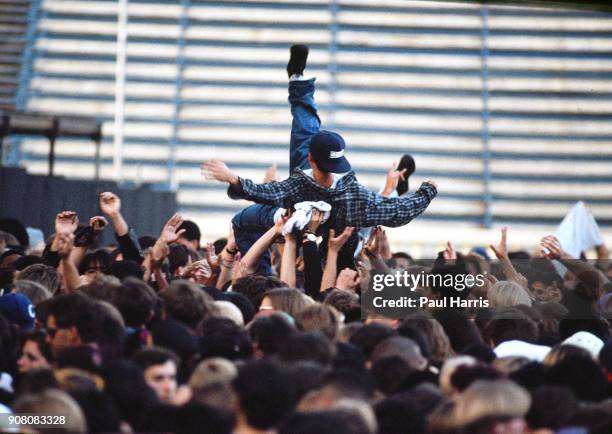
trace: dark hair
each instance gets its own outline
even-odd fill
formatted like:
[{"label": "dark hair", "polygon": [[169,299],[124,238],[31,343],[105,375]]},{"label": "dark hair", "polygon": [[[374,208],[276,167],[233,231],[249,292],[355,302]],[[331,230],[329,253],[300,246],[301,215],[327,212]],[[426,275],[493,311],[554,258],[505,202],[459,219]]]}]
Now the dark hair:
[{"label": "dark hair", "polygon": [[546,383],[556,385],[566,386],[570,388],[578,399],[584,401],[599,401],[605,399],[606,395],[606,378],[600,366],[590,358],[579,356],[568,356],[561,361],[550,368],[547,373],[546,378]]},{"label": "dark hair", "polygon": [[171,244],[169,248],[168,260],[169,264],[169,271],[171,275],[174,275],[176,271],[179,267],[184,267],[188,262],[189,256],[189,252],[187,247],[181,244]]},{"label": "dark hair", "polygon": [[388,398],[377,403],[374,407],[374,409],[378,424],[378,434],[402,434],[406,433],[406,428],[410,427],[410,434],[425,434],[425,420],[413,399],[403,395],[400,397],[394,397]]},{"label": "dark hair", "polygon": [[108,394],[97,390],[87,389],[77,389],[70,392],[71,396],[75,399],[79,406],[83,410],[87,423],[87,433],[95,433],[119,432],[121,421],[118,411],[113,401]]},{"label": "dark hair", "polygon": [[94,299],[111,302],[113,293],[120,285],[122,283],[114,276],[104,274],[99,276],[89,284],[79,286],[78,291]]},{"label": "dark hair", "polygon": [[185,280],[175,280],[170,284],[168,288],[159,293],[164,303],[164,308],[169,317],[178,321],[182,322],[188,326],[195,329],[198,323],[204,319],[204,317],[214,311],[213,299],[195,284]]},{"label": "dark hair", "polygon": [[24,255],[19,258],[12,263],[11,266],[14,270],[19,271],[23,270],[28,267],[38,264],[43,265],[49,265],[49,263],[43,258],[39,256],[31,255]]},{"label": "dark hair", "polygon": [[282,345],[279,352],[279,358],[285,362],[293,362],[301,360],[308,360],[316,362],[324,366],[329,366],[332,362],[335,349],[332,343],[323,335],[319,332],[296,332],[286,339]]},{"label": "dark hair", "polygon": [[466,348],[474,344],[484,343],[482,338],[475,324],[471,321],[463,314],[453,309],[444,309],[434,312],[434,318],[439,322],[448,338],[451,346],[455,352],[460,353]]},{"label": "dark hair", "polygon": [[248,324],[252,320],[255,315],[255,309],[252,303],[247,297],[242,294],[232,291],[224,292],[221,300],[225,300],[230,302],[237,306],[241,312],[244,320],[244,324]]},{"label": "dark hair", "polygon": [[53,315],[58,327],[65,328],[76,327],[82,342],[87,343],[95,342],[99,339],[101,331],[100,329],[99,310],[94,301],[85,295],[80,293],[71,293],[73,294],[59,295],[43,303],[47,306],[47,315]]},{"label": "dark hair", "polygon": [[240,293],[247,297],[251,302],[256,310],[259,310],[264,294],[269,290],[277,288],[283,288],[287,285],[275,277],[255,274],[252,274],[238,279],[232,286],[232,291]]},{"label": "dark hair", "polygon": [[225,318],[210,317],[202,322],[200,329],[202,333],[202,337],[200,341],[200,355],[202,359],[213,357],[220,357],[232,360],[249,358],[252,354],[253,349],[250,337],[247,331],[237,325],[232,320]]},{"label": "dark hair", "polygon": [[125,361],[116,362],[104,375],[105,385],[105,392],[109,394],[113,400],[122,419],[128,422],[135,431],[140,431],[140,425],[146,411],[158,402],[157,396],[154,390],[149,387],[145,381],[142,370],[138,366],[131,362]]},{"label": "dark hair", "polygon": [[131,277],[124,280],[121,285],[112,292],[111,302],[119,311],[128,327],[138,328],[144,325],[149,319],[157,303],[157,296],[151,287],[141,280]]},{"label": "dark hair", "polygon": [[284,368],[269,361],[263,360],[248,363],[241,368],[233,384],[239,400],[241,409],[245,414],[248,424],[258,429],[269,429],[279,424],[290,412],[294,403],[289,381],[290,377]]},{"label": "dark hair", "polygon": [[144,371],[151,366],[162,365],[171,360],[178,367],[180,361],[177,355],[173,352],[167,349],[159,347],[154,347],[152,348],[142,349],[136,352],[132,358],[132,361]]},{"label": "dark hair", "polygon": [[150,247],[153,247],[157,240],[158,239],[152,236],[145,235],[138,238],[138,242],[139,244],[142,249],[146,249]]},{"label": "dark hair", "polygon": [[79,266],[79,274],[85,274],[91,265],[95,262],[99,263],[104,273],[108,273],[110,269],[111,261],[111,254],[105,249],[99,249],[92,252],[87,253],[83,258]]},{"label": "dark hair", "polygon": [[248,329],[251,338],[257,349],[267,356],[277,353],[286,340],[296,331],[293,325],[288,321],[284,315],[277,313],[270,314],[256,317],[250,325]]},{"label": "dark hair", "polygon": [[197,224],[190,220],[185,220],[177,229],[186,231],[182,234],[182,237],[189,241],[197,241],[198,245],[200,244],[201,232]]},{"label": "dark hair", "polygon": [[356,418],[353,413],[345,410],[335,410],[331,411],[317,411],[305,413],[296,413],[286,420],[280,429],[278,434],[369,434],[369,429],[364,423],[361,418]]},{"label": "dark hair", "polygon": [[366,357],[368,359],[369,359],[375,347],[386,338],[397,335],[397,332],[389,327],[379,323],[372,323],[364,326],[357,330],[350,338],[350,343],[358,347]]},{"label": "dark hair", "polygon": [[526,417],[527,424],[532,430],[547,428],[555,431],[566,425],[566,423],[578,410],[579,404],[572,392],[569,388],[561,386],[542,386],[533,392],[531,405]]},{"label": "dark hair", "polygon": [[227,238],[220,238],[215,241],[214,240],[213,246],[215,250],[216,254],[220,254],[227,244]]},{"label": "dark hair", "polygon": [[21,246],[25,247],[29,247],[29,236],[27,232],[26,228],[23,223],[19,220],[15,218],[0,218],[0,230],[1,230],[12,235],[17,239]]},{"label": "dark hair", "polygon": [[537,343],[539,338],[539,329],[536,322],[520,314],[513,318],[506,315],[499,317],[495,317],[489,322],[485,328],[485,334],[487,341],[492,341],[496,346],[504,342],[514,340],[519,340],[532,343]]},{"label": "dark hair", "polygon": [[20,336],[21,345],[23,346],[28,341],[36,343],[39,351],[44,358],[48,361],[51,361],[53,356],[51,350],[51,349],[46,340],[46,333],[43,331],[39,331],[36,330],[32,331],[23,331]]},{"label": "dark hair", "polygon": [[502,378],[503,376],[500,372],[486,364],[482,363],[478,363],[474,365],[460,365],[455,369],[450,378],[451,384],[456,391],[461,392],[468,388],[474,381],[481,380],[497,380]]},{"label": "dark hair", "polygon": [[392,356],[388,357],[384,357],[376,361],[371,368],[371,374],[374,378],[378,390],[388,396],[389,396],[398,391],[405,378],[413,371],[406,361],[398,356]]}]

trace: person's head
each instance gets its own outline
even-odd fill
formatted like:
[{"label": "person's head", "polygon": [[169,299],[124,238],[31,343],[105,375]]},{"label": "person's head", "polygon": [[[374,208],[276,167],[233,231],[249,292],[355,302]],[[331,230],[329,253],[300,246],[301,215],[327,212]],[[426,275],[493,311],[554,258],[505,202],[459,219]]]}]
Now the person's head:
[{"label": "person's head", "polygon": [[357,329],[350,339],[350,343],[358,347],[366,357],[369,359],[375,347],[386,338],[397,335],[396,331],[385,325],[378,323],[371,323]]},{"label": "person's head", "polygon": [[233,383],[234,389],[238,397],[238,417],[244,421],[248,426],[261,430],[273,429],[289,414],[293,406],[293,399],[288,372],[282,367],[269,361],[260,360],[248,363],[242,367]]},{"label": "person's head", "polygon": [[600,366],[589,357],[573,355],[566,357],[561,361],[551,367],[546,374],[546,383],[552,385],[568,386],[578,399],[584,401],[600,401],[606,398],[606,378]]},{"label": "person's head", "polygon": [[42,264],[35,264],[27,267],[19,272],[16,277],[16,280],[26,280],[38,283],[42,285],[53,294],[58,294],[62,286],[61,277],[55,268]]},{"label": "person's head", "polygon": [[21,357],[18,359],[17,364],[19,372],[23,373],[38,369],[49,368],[52,360],[51,350],[46,341],[46,336],[44,332],[40,331],[31,331],[23,334],[21,338],[22,344],[22,350]]},{"label": "person's head", "polygon": [[111,302],[113,293],[120,285],[122,283],[119,279],[111,275],[101,274],[89,283],[78,287],[78,291],[94,299],[102,300]]},{"label": "person's head", "polygon": [[388,262],[389,267],[399,270],[408,270],[413,264],[413,258],[408,253],[402,252],[393,253],[391,258]]},{"label": "person's head", "polygon": [[427,360],[423,357],[419,346],[411,339],[400,336],[391,336],[377,344],[373,351],[372,350],[371,359],[372,363],[376,363],[379,359],[396,356],[399,357],[407,363],[412,370],[421,371],[427,367]]},{"label": "person's head", "polygon": [[526,418],[528,425],[532,430],[541,429],[547,429],[556,430],[564,426],[569,419],[575,414],[578,409],[579,404],[572,392],[569,388],[561,386],[541,386],[532,393],[532,403]]},{"label": "person's head", "polygon": [[184,245],[190,249],[196,251],[200,248],[201,232],[198,226],[195,222],[188,220],[184,220],[177,230],[185,230],[179,237],[177,243]]},{"label": "person's head", "polygon": [[531,306],[532,302],[530,297],[523,287],[512,281],[498,281],[489,290],[487,294],[487,298],[489,301],[491,307],[509,307],[521,304]]},{"label": "person's head", "polygon": [[588,358],[590,356],[589,352],[585,349],[574,345],[566,344],[558,344],[550,350],[543,360],[543,363],[548,366],[552,366],[560,362],[569,356],[580,356]]},{"label": "person's head", "polygon": [[280,348],[279,353],[279,358],[284,362],[291,363],[302,360],[307,360],[312,361],[324,366],[328,366],[332,363],[335,352],[335,347],[325,336],[318,332],[296,332],[286,339]]},{"label": "person's head", "polygon": [[132,360],[142,369],[143,375],[146,382],[156,393],[159,399],[163,402],[171,402],[175,395],[177,388],[177,369],[179,362],[178,357],[171,351],[161,348],[150,348],[141,350],[135,353]]},{"label": "person's head", "polygon": [[56,389],[51,389],[32,394],[26,394],[19,397],[13,406],[14,413],[24,413],[36,415],[64,415],[64,424],[52,425],[45,427],[36,426],[36,432],[41,434],[54,433],[66,433],[75,434],[86,433],[87,429],[85,417],[81,409],[74,399],[64,392]]},{"label": "person's head", "polygon": [[250,324],[248,328],[253,344],[256,359],[276,354],[288,337],[295,333],[295,328],[286,316],[280,313],[275,313],[270,315],[257,316]]},{"label": "person's head", "polygon": [[318,331],[324,334],[328,339],[333,340],[335,339],[341,322],[339,318],[340,314],[332,307],[325,304],[315,303],[304,308],[297,313],[296,320],[297,325],[300,330],[308,332],[313,331]]},{"label": "person's head", "polygon": [[251,302],[256,311],[259,310],[264,294],[268,291],[277,288],[282,288],[286,286],[284,283],[274,276],[268,276],[253,274],[237,279],[232,286],[232,290],[247,297]]},{"label": "person's head", "polygon": [[310,302],[299,290],[290,288],[280,288],[267,291],[264,295],[259,308],[260,312],[268,313],[271,311],[278,311],[285,312],[295,318],[300,311],[310,304]]},{"label": "person's head", "polygon": [[381,358],[374,362],[370,371],[375,381],[378,390],[387,396],[389,396],[398,391],[400,387],[408,375],[414,371],[405,360],[398,356],[390,356]]},{"label": "person's head", "polygon": [[44,302],[47,315],[45,321],[47,333],[47,341],[51,347],[53,353],[56,358],[61,351],[67,348],[95,342],[99,339],[101,333],[99,319],[99,309],[95,302],[85,295],[78,293],[61,295]]},{"label": "person's head", "polygon": [[485,337],[491,346],[496,346],[504,342],[514,340],[518,340],[531,343],[537,343],[539,338],[539,330],[536,322],[528,318],[519,311],[509,311],[507,312],[498,314],[491,319],[485,328]]},{"label": "person's head", "polygon": [[344,315],[345,317],[355,311],[360,309],[359,296],[353,291],[336,288],[329,292],[325,298],[324,303],[333,307]]},{"label": "person's head", "polygon": [[351,166],[344,155],[346,146],[343,138],[337,133],[325,130],[321,130],[312,137],[310,142],[308,158],[310,165],[314,172],[318,171],[324,173],[345,173],[351,170]]},{"label": "person's head", "polygon": [[86,275],[90,281],[92,281],[101,276],[110,272],[111,263],[112,261],[111,254],[105,249],[99,249],[86,254],[79,265],[79,273],[82,275]]},{"label": "person's head", "polygon": [[246,330],[238,326],[232,320],[225,318],[211,317],[204,320],[200,325],[199,330],[201,334],[199,355],[203,359],[210,357],[222,357],[231,360],[244,359],[249,358],[252,354],[253,349],[249,334]]},{"label": "person's head", "polygon": [[184,280],[176,280],[171,283],[168,288],[160,293],[162,299],[164,304],[164,310],[168,317],[181,322],[194,330],[198,323],[204,319],[209,314],[215,311],[213,301],[213,299],[195,284]]},{"label": "person's head", "polygon": [[317,411],[301,412],[295,413],[284,422],[278,434],[371,434],[367,426],[360,419],[356,419],[353,413],[341,410],[326,410],[324,411]]},{"label": "person's head", "polygon": [[432,318],[417,317],[411,318],[409,317],[403,321],[397,329],[400,335],[410,337],[406,332],[412,328],[421,331],[427,341],[427,346],[429,350],[429,362],[435,365],[441,365],[452,353],[450,342],[443,328],[437,320]]},{"label": "person's head", "polygon": [[19,220],[15,218],[2,218],[0,221],[0,231],[4,232],[11,235],[18,241],[19,245],[25,248],[29,247],[29,236],[27,232],[26,228],[23,223]]},{"label": "person's head", "polygon": [[134,278],[126,278],[111,294],[111,302],[119,311],[125,322],[126,326],[136,328],[142,327],[153,315],[157,302],[157,296],[151,287],[141,280]]},{"label": "person's head", "polygon": [[406,433],[406,427],[410,427],[410,434],[425,434],[425,418],[419,410],[414,400],[407,396],[397,397],[391,397],[378,402],[374,407],[379,429],[378,434],[402,434]]},{"label": "person's head", "polygon": [[508,380],[480,380],[475,382],[462,393],[457,395],[451,415],[452,425],[467,432],[476,434],[485,433],[522,434],[525,429],[524,417],[528,410],[531,402],[530,396],[523,388]]},{"label": "person's head", "polygon": [[15,293],[20,293],[24,295],[35,305],[52,297],[52,293],[45,287],[39,283],[27,280],[18,280],[14,282],[12,292]]},{"label": "person's head", "polygon": [[244,326],[244,319],[242,313],[238,307],[230,301],[222,300],[215,300],[214,304],[217,310],[217,316],[229,319],[233,321],[237,326],[242,327]]},{"label": "person's head", "polygon": [[236,401],[232,386],[232,382],[237,376],[238,371],[234,364],[226,359],[213,357],[200,362],[192,374],[189,380],[189,385],[192,391],[194,400],[202,404],[207,405],[219,411],[232,414],[235,408]]}]

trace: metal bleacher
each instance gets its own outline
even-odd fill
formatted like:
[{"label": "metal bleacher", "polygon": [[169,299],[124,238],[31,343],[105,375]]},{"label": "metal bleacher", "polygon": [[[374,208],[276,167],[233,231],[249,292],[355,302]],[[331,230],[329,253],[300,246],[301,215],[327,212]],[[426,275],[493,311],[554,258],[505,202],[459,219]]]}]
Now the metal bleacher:
[{"label": "metal bleacher", "polygon": [[16,108],[18,95],[19,72],[20,73],[28,25],[28,15],[30,8],[30,1],[26,0],[0,0],[0,109],[6,109],[11,110]]},{"label": "metal bleacher", "polygon": [[[612,13],[479,5],[463,3],[387,0],[282,0],[176,1],[135,0],[129,2],[124,179],[136,182],[152,182],[178,188],[179,207],[190,217],[204,221],[212,233],[224,232],[229,216],[245,203],[228,200],[222,185],[201,179],[198,165],[206,158],[220,158],[243,175],[261,180],[266,167],[277,162],[281,175],[287,175],[290,116],[286,99],[286,63],[290,44],[303,41],[311,46],[308,73],[317,77],[317,96],[324,127],[342,132],[348,144],[348,155],[361,181],[375,189],[381,188],[387,168],[406,151],[414,155],[418,165],[414,180],[430,177],[438,181],[441,193],[424,217],[489,226],[498,222],[558,222],[575,200],[588,200],[601,225],[612,223]],[[23,75],[27,109],[42,112],[94,116],[104,121],[100,177],[111,177],[116,33],[116,2],[103,0],[80,1],[32,0],[36,9],[30,69]],[[94,175],[93,147],[78,140],[65,140],[57,143],[57,172],[85,179]],[[21,141],[22,163],[32,172],[45,174],[48,146],[43,139],[26,138]]]}]

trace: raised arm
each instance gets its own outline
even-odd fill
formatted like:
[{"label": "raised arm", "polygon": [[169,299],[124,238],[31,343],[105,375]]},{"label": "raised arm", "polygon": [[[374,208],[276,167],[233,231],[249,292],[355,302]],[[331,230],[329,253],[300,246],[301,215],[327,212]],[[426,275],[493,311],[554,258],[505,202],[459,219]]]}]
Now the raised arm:
[{"label": "raised arm", "polygon": [[278,236],[280,236],[282,231],[283,226],[286,221],[286,218],[280,218],[273,227],[272,227],[267,231],[256,241],[242,258],[241,261],[245,269],[247,274],[251,274],[255,272],[262,256],[272,245]]},{"label": "raised arm", "polygon": [[111,192],[105,192],[100,194],[100,209],[111,221],[115,230],[116,238],[121,252],[125,260],[132,260],[140,264],[143,262],[143,258],[142,251],[136,233],[128,225],[121,213],[121,201],[118,196]]},{"label": "raised arm", "polygon": [[323,292],[330,288],[334,287],[336,283],[337,273],[337,264],[338,254],[353,232],[354,228],[352,227],[346,227],[343,232],[336,237],[334,229],[330,229],[328,244],[328,252],[321,282],[320,292]]},{"label": "raised arm", "polygon": [[296,196],[299,190],[299,182],[295,177],[291,177],[279,182],[275,181],[269,182],[262,184],[257,184],[250,180],[238,176],[228,168],[226,164],[217,160],[207,160],[201,166],[202,175],[206,178],[229,184],[228,195],[233,199],[246,199],[254,202],[279,206],[284,206],[284,201],[289,198]]},{"label": "raised arm", "polygon": [[502,268],[503,273],[507,280],[514,281],[524,288],[530,295],[531,293],[527,280],[523,275],[517,272],[509,258],[507,246],[507,227],[501,227],[501,238],[500,242],[497,246],[493,245],[489,246],[493,251],[498,259]]},{"label": "raised arm", "polygon": [[368,227],[380,225],[392,227],[398,227],[406,224],[426,210],[432,199],[436,196],[437,192],[436,184],[432,181],[426,180],[416,192],[400,197],[389,198],[367,191],[367,203],[365,211],[365,216],[364,227]]}]

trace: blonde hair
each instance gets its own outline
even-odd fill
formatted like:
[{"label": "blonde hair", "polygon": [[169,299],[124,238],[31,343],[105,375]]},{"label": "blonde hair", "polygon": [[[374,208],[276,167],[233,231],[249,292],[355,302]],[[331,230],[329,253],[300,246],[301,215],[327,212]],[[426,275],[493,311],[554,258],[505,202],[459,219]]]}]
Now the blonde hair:
[{"label": "blonde hair", "polygon": [[314,331],[318,331],[322,333],[331,340],[336,339],[340,324],[340,313],[333,307],[329,305],[318,303],[314,303],[313,305],[307,306],[299,312],[295,318],[299,329],[307,332]]},{"label": "blonde hair", "polygon": [[487,417],[523,417],[529,409],[531,402],[530,394],[510,380],[477,380],[462,393],[456,396],[455,405],[451,417],[454,427],[465,427],[465,426]]},{"label": "blonde hair", "polygon": [[13,410],[17,413],[29,413],[35,415],[65,415],[65,424],[55,426],[47,428],[37,428],[37,432],[44,434],[47,433],[59,433],[84,434],[87,430],[85,417],[77,402],[66,393],[56,389],[50,389],[34,394],[29,394],[21,396],[14,405]]},{"label": "blonde hair", "polygon": [[517,283],[512,281],[499,281],[490,288],[487,294],[487,299],[490,301],[491,307],[509,307],[521,304],[531,306],[532,304],[532,299],[524,288]]},{"label": "blonde hair", "polygon": [[312,303],[308,298],[303,295],[299,290],[290,288],[277,288],[268,291],[264,294],[264,298],[268,297],[275,311],[283,311],[295,318],[299,312]]}]

